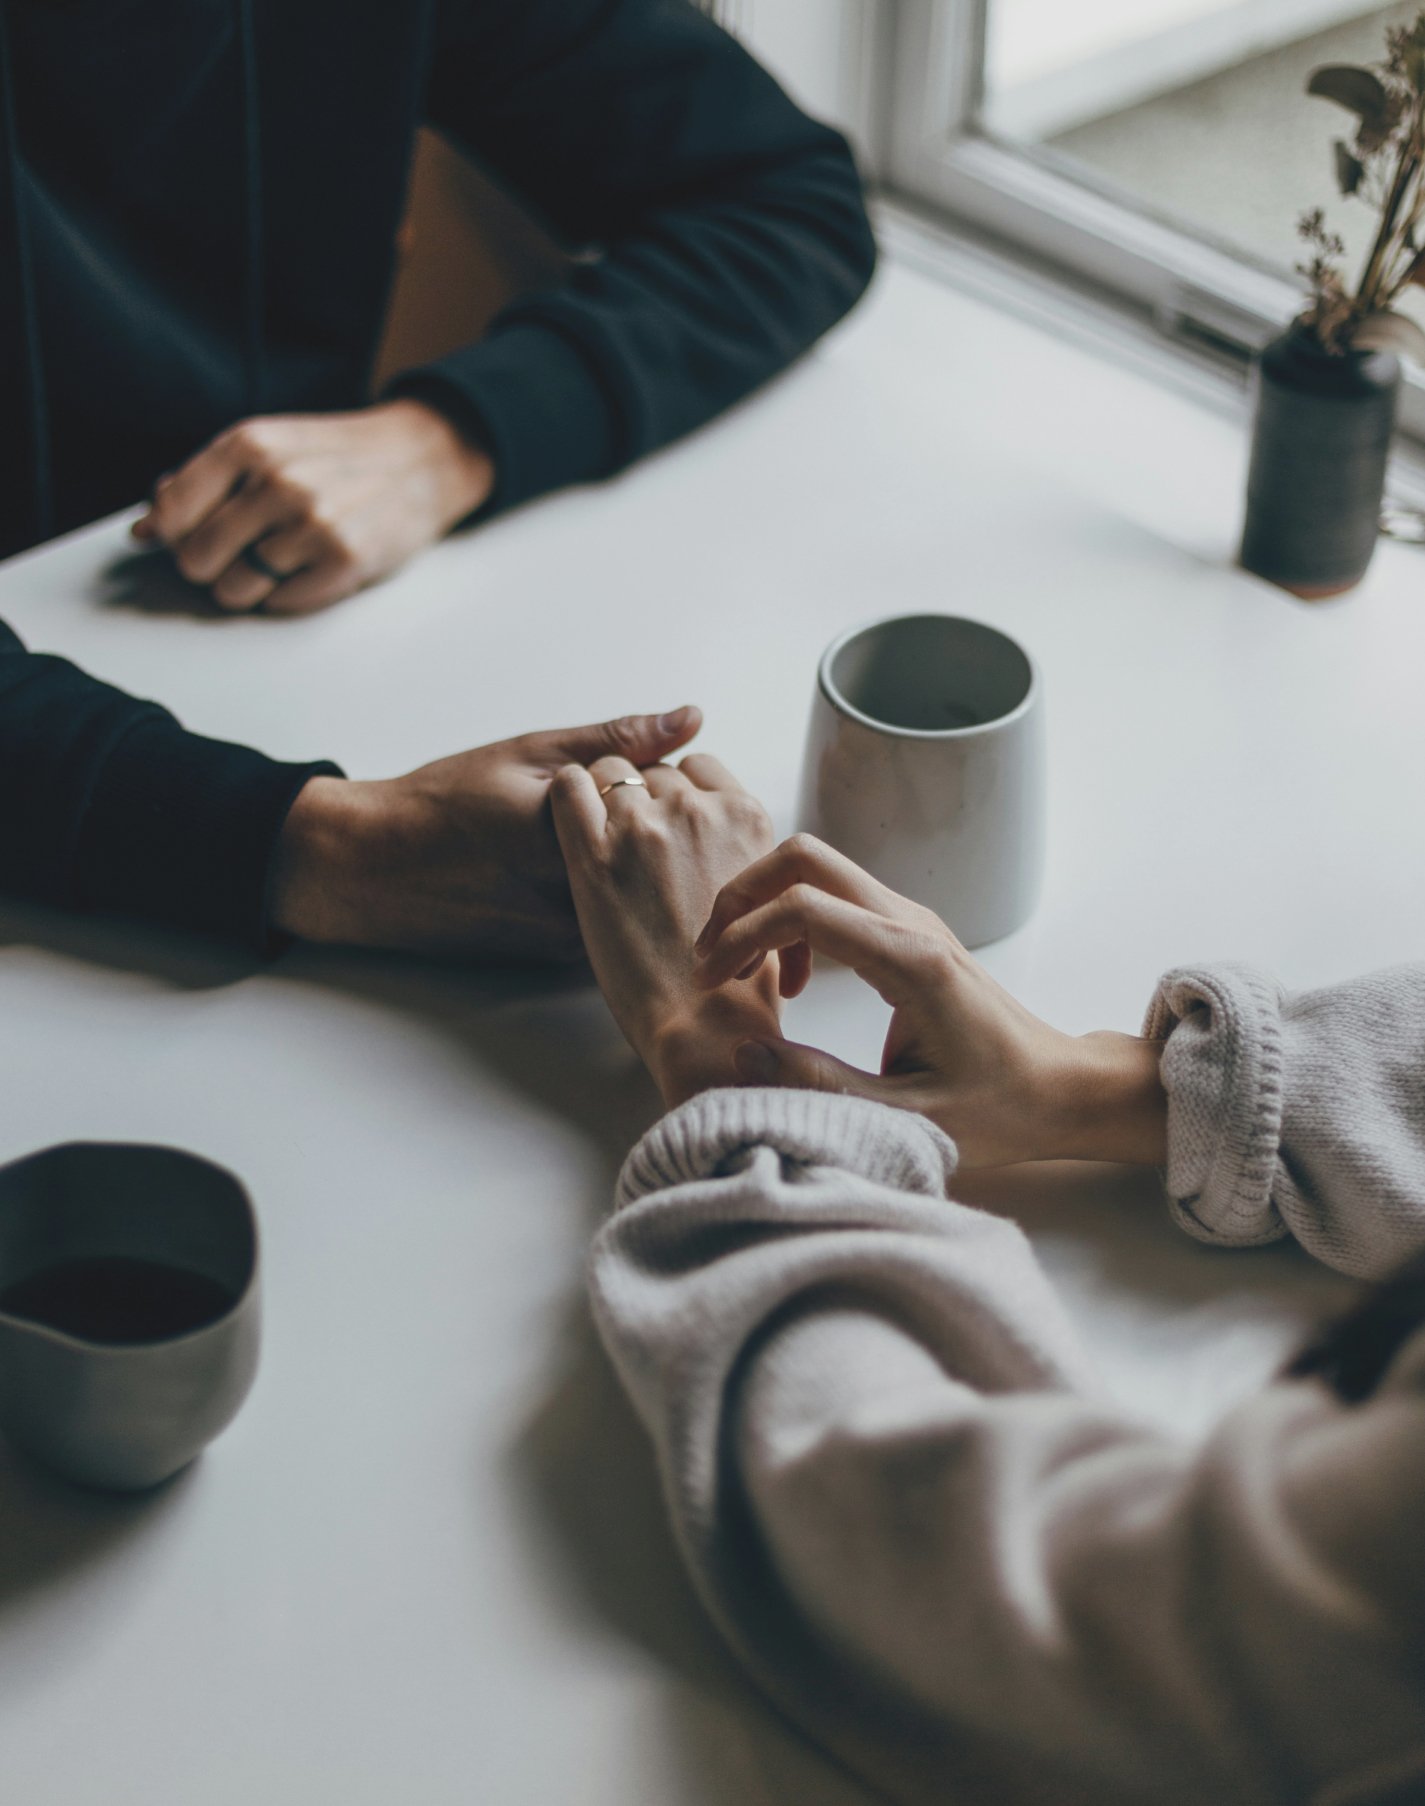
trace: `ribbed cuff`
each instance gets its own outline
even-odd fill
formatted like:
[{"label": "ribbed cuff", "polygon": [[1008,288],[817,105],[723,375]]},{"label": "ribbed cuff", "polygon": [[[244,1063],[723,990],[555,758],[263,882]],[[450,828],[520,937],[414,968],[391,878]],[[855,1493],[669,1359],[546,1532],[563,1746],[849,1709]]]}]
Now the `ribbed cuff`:
[{"label": "ribbed cuff", "polygon": [[575,340],[549,320],[522,318],[496,325],[485,339],[426,366],[399,375],[385,393],[422,399],[440,410],[490,454],[495,467],[495,488],[480,515],[507,511],[543,494],[610,475],[620,461],[617,411],[592,362]]},{"label": "ribbed cuff", "polygon": [[729,1089],[704,1093],[666,1116],[631,1153],[619,1178],[615,1207],[622,1208],[649,1194],[718,1174],[730,1159],[751,1148],[769,1147],[791,1163],[849,1171],[897,1190],[942,1198],[959,1159],[953,1142],[925,1118],[881,1104],[840,1094],[778,1089]]},{"label": "ribbed cuff", "polygon": [[266,953],[279,944],[268,926],[268,896],[278,838],[298,792],[315,775],[343,775],[330,761],[301,765],[276,762],[252,750],[190,734],[164,714],[136,722],[110,753],[94,786],[76,844],[73,893],[81,907],[130,916],[188,930],[214,934]]},{"label": "ribbed cuff", "polygon": [[1250,967],[1223,966],[1173,970],[1162,979],[1147,1015],[1143,1034],[1166,1042],[1161,1071],[1169,1103],[1166,1184],[1174,1221],[1197,1240],[1240,1248],[1281,1240],[1289,1232],[1271,1200],[1282,1133],[1283,1063],[1281,1040],[1282,987]]}]

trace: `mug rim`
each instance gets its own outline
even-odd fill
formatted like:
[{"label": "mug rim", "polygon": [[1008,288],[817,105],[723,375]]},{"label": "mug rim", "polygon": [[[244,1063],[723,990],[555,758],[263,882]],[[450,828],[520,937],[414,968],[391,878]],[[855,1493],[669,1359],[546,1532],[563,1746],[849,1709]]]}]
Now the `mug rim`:
[{"label": "mug rim", "polygon": [[53,1156],[82,1151],[157,1153],[176,1156],[210,1170],[232,1184],[251,1235],[251,1258],[245,1280],[229,1308],[218,1317],[178,1334],[155,1341],[119,1342],[96,1340],[0,1310],[0,1322],[22,1326],[26,1331],[66,1348],[81,1350],[87,1355],[117,1362],[151,1355],[154,1351],[176,1348],[227,1327],[251,1305],[261,1277],[262,1243],[260,1220],[247,1185],[232,1169],[207,1156],[171,1143],[75,1139],[48,1145],[0,1166],[0,1171],[7,1172]]},{"label": "mug rim", "polygon": [[[891,615],[864,622],[841,633],[825,649],[818,664],[818,688],[823,698],[836,712],[879,735],[927,742],[965,740],[999,731],[1029,712],[1038,698],[1041,687],[1040,668],[1032,653],[1014,636],[999,627],[975,617],[941,611],[923,610],[913,613]],[[831,663],[849,642],[879,628],[921,620],[954,621],[987,631],[1010,644],[1025,660],[1029,670],[1029,686],[1019,703],[1012,709],[987,721],[964,727],[925,729],[905,727],[878,719],[857,708],[838,689],[831,677]]]}]

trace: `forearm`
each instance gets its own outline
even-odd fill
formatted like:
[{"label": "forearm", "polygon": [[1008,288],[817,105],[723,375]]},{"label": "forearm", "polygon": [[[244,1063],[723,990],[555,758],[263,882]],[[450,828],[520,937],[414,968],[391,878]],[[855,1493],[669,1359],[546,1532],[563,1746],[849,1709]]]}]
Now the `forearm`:
[{"label": "forearm", "polygon": [[167,711],[99,682],[61,659],[28,653],[8,629],[0,628],[0,840],[3,844],[3,884],[7,893],[59,907],[106,912],[213,934],[261,948],[267,940],[266,900],[272,857],[291,801],[314,774],[336,771],[334,765],[283,765],[245,748],[187,733]]},{"label": "forearm", "polygon": [[516,301],[482,342],[401,380],[401,386],[463,412],[489,443],[500,473],[495,505],[511,507],[551,488],[604,476],[712,418],[788,364],[848,310],[869,282],[876,254],[856,167],[843,139],[807,118],[741,47],[688,5],[661,0],[509,0],[501,6],[452,7],[437,53],[429,100],[431,121],[463,142],[577,247],[600,246],[562,285]]},{"label": "forearm", "polygon": [[[1422,1730],[1419,1681],[1398,1641],[1421,1601],[1390,1572],[1410,1548],[1423,1471],[1399,1403],[1366,1421],[1311,1388],[1284,1388],[1254,1405],[1200,1457],[1094,1401],[1075,1338],[1024,1240],[1012,1226],[944,1201],[947,1145],[920,1121],[857,1100],[799,1093],[715,1093],[663,1123],[632,1156],[620,1185],[620,1208],[594,1247],[591,1279],[599,1328],[655,1442],[680,1540],[707,1606],[751,1670],[782,1706],[893,1800],[943,1800],[967,1769],[999,1784],[992,1798],[1286,1800],[1401,1749]],[[1343,1686],[1368,1688],[1380,1711],[1354,1721],[1335,1710]]]}]

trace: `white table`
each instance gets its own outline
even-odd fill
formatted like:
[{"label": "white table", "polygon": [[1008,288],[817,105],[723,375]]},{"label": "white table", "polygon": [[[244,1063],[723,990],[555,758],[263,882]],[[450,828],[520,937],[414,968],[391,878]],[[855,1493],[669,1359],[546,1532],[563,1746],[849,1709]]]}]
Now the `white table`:
[{"label": "white table", "polygon": [[[234,1428],[187,1477],[150,1502],[116,1504],[63,1492],[0,1459],[0,1788],[23,1806],[471,1806],[744,1806],[848,1797],[741,1687],[693,1612],[672,1560],[642,1444],[593,1346],[581,1303],[580,1261],[622,1155],[654,1107],[594,995],[566,982],[300,951],[265,971],[139,933],[12,912],[0,919],[0,1158],[73,1136],[169,1140],[231,1164],[250,1184],[264,1221],[269,1332],[259,1385]],[[1043,660],[1051,706],[1053,832],[1049,891],[1035,924],[986,960],[1032,1006],[1069,1029],[1135,1025],[1160,969],[1201,956],[1257,959],[1302,986],[1422,952],[1425,623],[1420,553],[1385,546],[1367,589],[1339,606],[1304,608],[1230,570],[1243,445],[1230,423],[895,267],[851,326],[762,401],[607,491],[566,497],[433,554],[383,590],[309,622],[213,621],[128,607],[122,523],[103,524],[0,570],[0,610],[29,640],[175,707],[193,727],[374,776],[522,729],[700,700],[712,745],[787,819],[818,649],[847,624],[903,609],[961,608],[1021,634]],[[1216,1256],[1175,1236],[1147,1175],[1061,1169],[995,1188],[1027,1220],[1126,1401],[1193,1431],[1256,1383],[1338,1287],[1291,1250]],[[873,1063],[882,1007],[841,973],[818,979],[793,1028]]]}]

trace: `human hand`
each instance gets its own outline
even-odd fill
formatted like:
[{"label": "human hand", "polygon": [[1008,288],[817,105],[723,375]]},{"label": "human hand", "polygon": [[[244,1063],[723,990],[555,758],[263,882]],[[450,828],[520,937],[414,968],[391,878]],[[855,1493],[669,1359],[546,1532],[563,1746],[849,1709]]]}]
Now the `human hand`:
[{"label": "human hand", "polygon": [[1112,1033],[1068,1036],[1041,1021],[999,986],[934,914],[887,889],[846,858],[809,836],[795,836],[722,888],[697,943],[696,986],[705,996],[730,983],[745,983],[770,954],[780,955],[780,993],[790,999],[806,986],[816,953],[848,965],[893,1007],[880,1074],[865,1073],[816,1050],[772,1038],[750,1042],[736,1051],[737,1070],[745,1082],[850,1093],[925,1114],[955,1139],[966,1169],[1056,1158],[1158,1163],[1166,1159],[1166,1101],[1159,1075],[1161,1044]]},{"label": "human hand", "polygon": [[618,754],[631,772],[683,747],[702,725],[698,709],[685,708],[661,717],[631,717],[590,727],[531,734],[447,758],[395,779],[370,783],[315,777],[301,790],[279,841],[269,915],[275,928],[295,936],[321,942],[478,957],[577,959],[583,949],[549,805],[551,781],[562,767]]},{"label": "human hand", "polygon": [[494,464],[437,410],[413,399],[400,399],[352,412],[249,419],[221,434],[179,470],[158,480],[150,509],[132,527],[135,538],[168,547],[186,579],[208,588],[220,607],[298,615],[328,606],[390,573],[482,504],[494,488]]},{"label": "human hand", "polygon": [[656,766],[643,774],[647,788],[626,786],[638,774],[625,758],[605,758],[586,770],[576,766],[560,771],[553,788],[553,812],[586,949],[611,1011],[671,1107],[704,1089],[736,1083],[733,1050],[750,1037],[780,1033],[774,959],[746,981],[733,981],[714,995],[694,987],[693,940],[721,884],[769,848],[773,840],[767,814],[716,759],[694,754],[676,770]]}]

